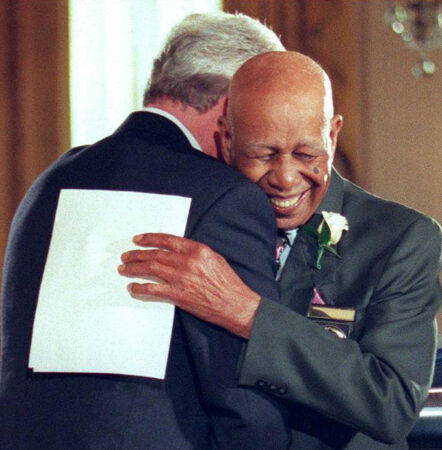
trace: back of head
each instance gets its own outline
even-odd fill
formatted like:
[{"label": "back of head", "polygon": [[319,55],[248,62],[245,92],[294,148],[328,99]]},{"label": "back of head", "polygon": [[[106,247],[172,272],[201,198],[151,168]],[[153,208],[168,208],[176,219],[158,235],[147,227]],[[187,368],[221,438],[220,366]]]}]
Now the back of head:
[{"label": "back of head", "polygon": [[285,49],[274,32],[258,21],[242,14],[219,13],[193,14],[188,16],[171,30],[163,50],[154,62],[151,78],[144,95],[144,106],[164,97],[172,99],[194,108],[202,113],[207,111],[218,102],[219,98],[227,93],[229,82],[236,70],[246,61],[257,54]]}]

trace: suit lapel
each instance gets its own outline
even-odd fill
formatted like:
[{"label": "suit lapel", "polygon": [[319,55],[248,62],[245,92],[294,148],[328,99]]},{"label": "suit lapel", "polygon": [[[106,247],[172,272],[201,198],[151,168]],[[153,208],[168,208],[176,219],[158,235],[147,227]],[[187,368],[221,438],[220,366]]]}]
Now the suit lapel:
[{"label": "suit lapel", "polygon": [[280,278],[280,282],[282,303],[302,315],[306,315],[312,298],[313,282],[310,269],[305,257],[306,253],[304,248],[306,244],[304,236],[298,235],[286,261]]},{"label": "suit lapel", "polygon": [[[288,257],[280,278],[280,284],[283,304],[303,315],[307,314],[313,295],[313,287],[317,288],[326,304],[335,305],[336,291],[335,281],[336,277],[336,272],[339,266],[339,258],[328,252],[324,252],[320,270],[316,268],[316,262],[318,251],[318,244],[316,240],[301,229],[298,233],[294,244]],[[316,228],[319,224],[322,217],[319,213],[326,211],[341,212],[343,199],[344,185],[342,178],[333,170],[331,183],[327,194],[319,206],[316,213],[308,223]]]},{"label": "suit lapel", "polygon": [[326,304],[333,305],[335,296],[334,284],[336,277],[336,272],[339,262],[339,258],[329,252],[324,252],[321,262],[321,269],[316,269],[316,263],[318,251],[318,243],[314,238],[301,231],[300,233],[306,241],[305,250],[305,257],[308,268],[309,268],[313,286],[318,290],[322,298]]}]

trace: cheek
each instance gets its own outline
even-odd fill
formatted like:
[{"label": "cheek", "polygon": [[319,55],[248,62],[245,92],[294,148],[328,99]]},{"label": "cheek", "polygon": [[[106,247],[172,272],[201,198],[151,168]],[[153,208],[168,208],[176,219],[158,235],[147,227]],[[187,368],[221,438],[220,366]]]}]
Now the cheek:
[{"label": "cheek", "polygon": [[244,174],[248,178],[255,183],[260,183],[266,172],[266,169],[259,164],[249,160],[245,161],[243,160],[235,161],[234,166]]},{"label": "cheek", "polygon": [[321,177],[321,179],[312,190],[311,202],[311,206],[314,210],[317,208],[324,197],[325,196],[328,189],[328,184],[330,183],[323,181],[323,177]]},{"label": "cheek", "polygon": [[322,197],[325,193],[327,190],[327,185],[326,183],[322,183],[316,188],[315,193],[315,195],[318,196]]},{"label": "cheek", "polygon": [[309,168],[312,180],[318,185],[322,185],[328,183],[331,170],[331,159],[325,159],[322,161],[317,161],[311,164]]}]

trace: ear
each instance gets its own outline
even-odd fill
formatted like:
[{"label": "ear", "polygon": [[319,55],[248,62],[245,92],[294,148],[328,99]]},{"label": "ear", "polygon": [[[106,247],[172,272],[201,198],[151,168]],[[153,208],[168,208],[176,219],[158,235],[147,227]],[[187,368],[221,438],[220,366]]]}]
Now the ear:
[{"label": "ear", "polygon": [[334,116],[331,121],[330,136],[332,148],[332,154],[334,155],[337,145],[338,136],[343,124],[343,117],[340,115],[334,115]]},{"label": "ear", "polygon": [[227,115],[223,115],[219,117],[217,124],[218,124],[218,128],[220,135],[220,148],[222,157],[227,164],[230,165],[232,164],[231,139],[231,134],[229,130],[228,123],[226,116]]}]

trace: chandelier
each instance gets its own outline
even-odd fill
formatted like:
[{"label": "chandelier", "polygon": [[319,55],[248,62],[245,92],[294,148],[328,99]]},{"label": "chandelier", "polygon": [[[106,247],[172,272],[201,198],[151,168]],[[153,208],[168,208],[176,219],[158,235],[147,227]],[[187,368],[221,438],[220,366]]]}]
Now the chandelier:
[{"label": "chandelier", "polygon": [[405,46],[419,53],[420,59],[412,68],[413,75],[418,78],[435,74],[436,66],[431,57],[433,51],[442,48],[442,0],[397,0],[391,2],[385,13],[385,20],[391,27],[394,33],[400,35]]}]

